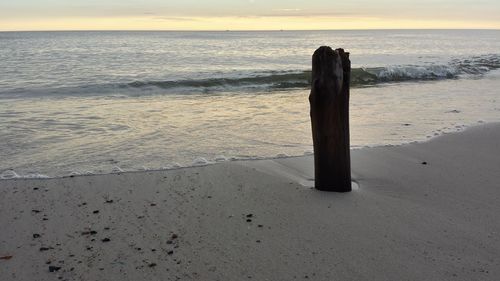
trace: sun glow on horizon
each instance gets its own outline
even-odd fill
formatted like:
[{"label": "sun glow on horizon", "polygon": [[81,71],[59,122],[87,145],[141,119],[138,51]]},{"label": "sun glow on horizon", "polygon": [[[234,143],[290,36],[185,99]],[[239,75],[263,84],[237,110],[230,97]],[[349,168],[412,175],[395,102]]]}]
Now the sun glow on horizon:
[{"label": "sun glow on horizon", "polygon": [[49,19],[44,18],[27,20],[15,19],[0,20],[0,31],[18,31],[79,30],[196,30],[202,31],[215,30],[317,30],[382,29],[500,29],[500,23],[493,21],[478,21],[436,20],[388,19],[373,17],[327,17],[323,16],[309,17],[290,16],[270,17],[259,17],[254,17],[100,17],[96,18],[80,17],[64,17]]}]

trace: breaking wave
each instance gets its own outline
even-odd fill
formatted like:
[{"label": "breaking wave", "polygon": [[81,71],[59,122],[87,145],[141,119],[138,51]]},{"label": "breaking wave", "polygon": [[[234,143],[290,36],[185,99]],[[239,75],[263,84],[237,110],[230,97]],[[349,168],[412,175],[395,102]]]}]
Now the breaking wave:
[{"label": "breaking wave", "polygon": [[[384,83],[427,80],[455,79],[465,75],[481,75],[493,70],[500,68],[500,56],[492,55],[488,56],[475,57],[464,60],[454,60],[446,65],[409,65],[385,67],[363,68],[353,68],[351,71],[351,85],[354,87],[359,87]],[[229,88],[242,87],[247,88],[252,87],[277,89],[296,88],[305,88],[310,86],[311,82],[311,71],[285,71],[283,72],[270,72],[246,77],[228,78],[217,78],[188,80],[166,81],[137,81],[120,86],[123,87],[140,88],[155,87],[164,89],[185,88],[202,88],[206,89],[231,87]]]},{"label": "breaking wave", "polygon": [[[54,88],[26,89],[22,88],[4,91],[0,90],[0,97],[5,97],[23,95],[71,95],[75,96],[88,95],[142,95],[150,93],[167,94],[172,93],[177,94],[222,92],[227,91],[274,90],[300,88],[309,88],[311,83],[311,70],[304,71],[273,71],[242,74],[238,77],[223,77],[200,79],[170,80],[158,81],[136,81],[130,82],[87,85]],[[430,80],[459,79],[465,76],[476,77],[500,68],[500,55],[486,55],[463,59],[457,59],[442,65],[433,64],[425,65],[406,65],[383,67],[361,68],[352,68],[351,73],[351,87],[358,87],[372,86],[378,84]]]}]

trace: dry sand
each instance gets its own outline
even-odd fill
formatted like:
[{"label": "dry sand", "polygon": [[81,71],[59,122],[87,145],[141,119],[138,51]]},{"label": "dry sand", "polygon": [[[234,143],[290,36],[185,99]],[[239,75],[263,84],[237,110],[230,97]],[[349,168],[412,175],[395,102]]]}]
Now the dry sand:
[{"label": "dry sand", "polygon": [[325,193],[310,188],[313,165],[312,157],[224,163],[208,166],[166,171],[142,172],[42,180],[0,180],[0,268],[0,280],[220,280],[500,280],[500,125],[492,124],[469,129],[464,132],[440,137],[425,143],[391,147],[372,148],[352,151],[353,178],[360,186],[351,193]]}]

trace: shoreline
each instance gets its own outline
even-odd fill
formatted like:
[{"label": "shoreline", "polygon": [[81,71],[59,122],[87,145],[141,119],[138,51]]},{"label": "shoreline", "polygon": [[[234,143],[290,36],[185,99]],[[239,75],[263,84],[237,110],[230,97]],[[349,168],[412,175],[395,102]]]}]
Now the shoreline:
[{"label": "shoreline", "polygon": [[[233,163],[249,161],[255,161],[272,160],[294,158],[310,157],[313,155],[312,151],[306,154],[306,152],[302,155],[289,155],[283,156],[246,158],[238,159],[235,157],[228,157],[225,161],[208,160],[202,157],[194,159],[193,163],[200,158],[207,163],[203,164],[185,165],[180,165],[177,167],[163,169],[163,168],[156,169],[154,168],[146,170],[124,170],[120,172],[94,173],[76,173],[72,175],[56,176],[49,176],[39,173],[24,175],[18,175],[15,170],[3,170],[2,176],[5,172],[12,171],[17,175],[11,178],[4,178],[0,176],[0,184],[5,181],[18,180],[44,180],[59,179],[79,177],[85,177],[109,175],[119,175],[127,173],[161,172],[183,169],[187,169],[228,163]],[[421,144],[429,142],[444,136],[462,133],[474,128],[484,126],[494,126],[500,123],[500,122],[487,122],[480,120],[469,125],[460,125],[460,128],[455,128],[456,130],[449,132],[439,129],[436,132],[440,134],[432,136],[429,135],[427,139],[407,142],[396,144],[383,144],[371,146],[351,146],[351,152],[360,150],[387,147],[400,147],[408,145]],[[116,166],[115,168],[120,168],[122,167]]]},{"label": "shoreline", "polygon": [[472,127],[460,133],[446,135],[421,143],[398,146],[369,148],[352,151],[352,177],[361,187],[349,193],[322,193],[302,183],[311,179],[313,156],[229,162],[205,166],[162,171],[149,171],[48,179],[21,179],[0,181],[0,225],[4,226],[0,234],[0,280],[51,280],[58,278],[65,280],[398,280],[495,280],[500,274],[500,191],[499,187],[500,161],[500,123]]}]

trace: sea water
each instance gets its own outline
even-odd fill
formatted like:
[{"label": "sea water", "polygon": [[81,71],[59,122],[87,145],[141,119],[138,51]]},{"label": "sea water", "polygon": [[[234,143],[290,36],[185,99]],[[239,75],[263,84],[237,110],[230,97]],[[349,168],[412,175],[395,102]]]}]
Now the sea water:
[{"label": "sea water", "polygon": [[0,178],[33,177],[47,177],[182,167],[232,160],[290,156],[309,154],[312,150],[308,97],[312,54],[317,47],[327,45],[348,50],[352,62],[351,117],[351,143],[353,148],[384,145],[395,145],[425,140],[444,133],[453,132],[478,123],[500,121],[500,30],[371,30],[364,31],[169,32],[0,32]]}]

